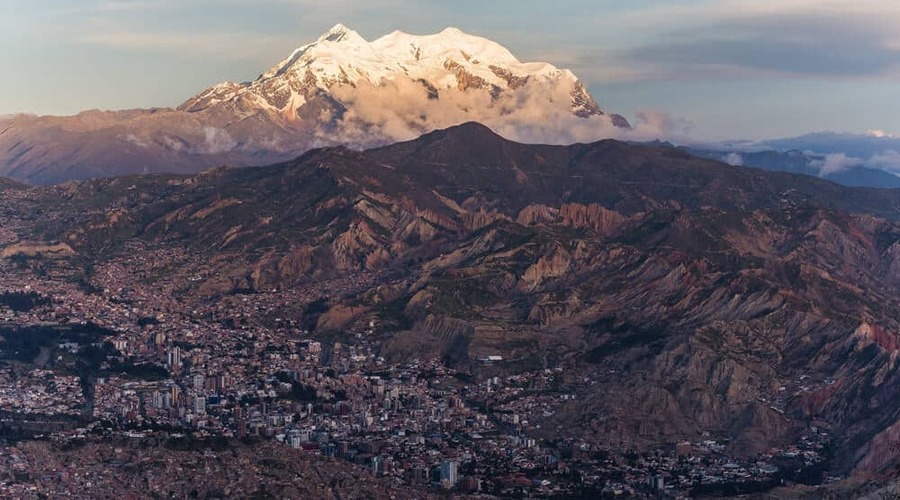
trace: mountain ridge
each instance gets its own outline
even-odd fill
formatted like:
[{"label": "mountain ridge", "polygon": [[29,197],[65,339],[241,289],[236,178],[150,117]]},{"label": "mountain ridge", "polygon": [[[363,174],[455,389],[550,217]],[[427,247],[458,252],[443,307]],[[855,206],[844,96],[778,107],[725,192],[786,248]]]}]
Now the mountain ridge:
[{"label": "mountain ridge", "polygon": [[575,75],[548,63],[522,63],[498,43],[451,28],[433,35],[418,36],[396,31],[371,43],[340,24],[311,43],[302,46],[253,81],[242,83],[225,82],[201,91],[176,109],[160,108],[113,111],[87,111],[68,117],[22,115],[0,118],[0,174],[31,183],[44,184],[97,177],[160,172],[191,174],[215,165],[254,166],[289,160],[311,148],[344,144],[357,150],[412,139],[426,132],[469,121],[480,121],[511,137],[530,142],[565,143],[628,131],[629,124],[622,116],[605,114]]},{"label": "mountain ridge", "polygon": [[735,141],[716,144],[701,144],[683,147],[693,154],[719,160],[737,166],[751,166],[770,170],[794,172],[832,180],[844,185],[889,188],[900,188],[900,139],[882,131],[874,130],[865,134],[829,132],[814,132],[795,137],[755,141]]},{"label": "mountain ridge", "polygon": [[[178,257],[158,278],[178,285],[179,307],[245,292],[290,298],[269,317],[291,318],[324,335],[377,321],[381,355],[389,360],[442,358],[454,369],[484,377],[502,373],[476,361],[486,354],[501,354],[505,373],[563,366],[574,401],[556,401],[551,417],[536,417],[540,437],[577,439],[618,449],[709,438],[730,442],[731,453],[754,453],[789,444],[809,425],[827,426],[844,453],[831,459],[834,472],[876,472],[895,463],[883,437],[892,434],[900,404],[889,396],[900,383],[900,366],[896,365],[900,275],[900,190],[852,188],[792,174],[735,168],[664,146],[641,146],[610,140],[567,146],[532,146],[508,141],[479,124],[464,124],[411,141],[361,152],[343,147],[312,150],[294,160],[260,168],[216,169],[191,176],[135,176],[32,188],[4,199],[0,217],[20,217],[5,235],[7,256],[45,252],[21,263],[43,272],[75,272],[132,262],[137,273],[155,252]],[[296,300],[295,290],[325,301],[314,310]],[[66,252],[49,253],[64,241]],[[83,279],[103,280],[107,271]]]},{"label": "mountain ridge", "polygon": [[[289,121],[297,120],[300,107],[321,97],[320,92],[328,93],[333,85],[367,85],[379,86],[385,81],[405,77],[424,86],[432,97],[439,100],[442,90],[488,90],[493,97],[505,91],[516,90],[535,79],[556,83],[561,82],[571,86],[572,112],[581,117],[604,116],[603,112],[571,71],[558,69],[549,63],[522,63],[505,48],[491,40],[467,34],[456,28],[448,28],[436,34],[419,36],[396,31],[370,42],[346,26],[338,24],[312,43],[297,48],[291,55],[251,82],[244,83],[224,82],[203,91],[179,106],[179,110],[197,112],[219,105],[230,105],[247,112],[256,109],[272,110]],[[630,127],[624,118],[615,114],[612,118],[617,127]],[[332,112],[343,112],[338,108]]]},{"label": "mountain ridge", "polygon": [[[785,151],[773,150],[749,151],[714,150],[686,147],[681,148],[697,156],[727,163],[739,167],[753,167],[771,171],[779,171],[795,173],[828,180],[847,186],[883,188],[891,189],[900,188],[900,177],[884,169],[866,166],[864,160],[847,158],[843,153],[818,154],[811,151],[789,150]],[[830,164],[837,163],[836,167]]]}]

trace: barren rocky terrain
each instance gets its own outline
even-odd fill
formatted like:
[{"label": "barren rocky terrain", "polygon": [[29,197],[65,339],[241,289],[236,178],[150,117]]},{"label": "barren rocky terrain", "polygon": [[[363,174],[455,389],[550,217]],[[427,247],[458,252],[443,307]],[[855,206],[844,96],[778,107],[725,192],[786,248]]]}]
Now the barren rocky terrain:
[{"label": "barren rocky terrain", "polygon": [[[11,184],[18,200],[8,206],[23,223],[3,251],[5,256],[85,271],[137,241],[149,248],[180,247],[210,263],[215,271],[184,284],[179,300],[207,301],[238,292],[307,288],[337,277],[359,277],[356,286],[328,291],[324,307],[300,303],[284,314],[312,325],[317,335],[378,321],[384,330],[381,355],[391,360],[435,356],[476,377],[563,365],[578,402],[562,403],[539,424],[545,437],[570,436],[630,449],[713,436],[729,440],[732,452],[750,454],[791,442],[810,425],[828,428],[833,437],[832,470],[842,473],[881,472],[897,465],[895,446],[900,436],[897,354],[900,349],[900,191],[850,188],[807,177],[731,167],[666,147],[634,146],[612,141],[570,146],[527,146],[502,139],[483,126],[468,124],[365,153],[342,148],[313,150],[294,160],[265,168],[215,169],[193,176],[136,176],[27,189]],[[501,354],[502,365],[484,366],[478,358]],[[191,269],[171,269],[188,277]]]}]

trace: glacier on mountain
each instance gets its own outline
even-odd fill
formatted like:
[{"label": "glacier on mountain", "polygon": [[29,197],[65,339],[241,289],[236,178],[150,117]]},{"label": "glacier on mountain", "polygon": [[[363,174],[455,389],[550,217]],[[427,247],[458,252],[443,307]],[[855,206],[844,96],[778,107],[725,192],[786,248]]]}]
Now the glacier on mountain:
[{"label": "glacier on mountain", "polygon": [[300,47],[253,81],[220,83],[198,93],[176,109],[160,108],[119,111],[88,111],[69,117],[19,115],[0,121],[0,151],[7,151],[7,158],[0,157],[0,173],[35,183],[149,172],[192,173],[215,165],[248,166],[288,160],[316,147],[339,145],[360,149],[409,139],[433,130],[475,120],[508,138],[519,142],[562,144],[611,138],[645,140],[670,136],[672,122],[659,114],[637,112],[634,129],[622,116],[604,113],[573,72],[542,62],[523,62],[498,43],[451,28],[425,37],[396,31],[370,42],[345,26],[337,25],[314,41]]},{"label": "glacier on mountain", "polygon": [[630,127],[625,119],[617,115],[606,116],[575,75],[570,71],[542,62],[521,62],[506,48],[488,39],[467,34],[456,28],[448,28],[436,34],[420,36],[397,31],[370,42],[351,29],[339,24],[311,43],[298,48],[291,55],[251,82],[241,84],[228,82],[211,87],[185,102],[179,109],[193,113],[222,111],[239,116],[267,113],[287,127],[306,127],[310,122],[325,125],[315,134],[324,140],[333,139],[353,145],[408,139],[429,130],[469,121],[479,121],[514,139],[546,141],[550,131],[563,131],[562,141],[596,138],[596,128]]}]

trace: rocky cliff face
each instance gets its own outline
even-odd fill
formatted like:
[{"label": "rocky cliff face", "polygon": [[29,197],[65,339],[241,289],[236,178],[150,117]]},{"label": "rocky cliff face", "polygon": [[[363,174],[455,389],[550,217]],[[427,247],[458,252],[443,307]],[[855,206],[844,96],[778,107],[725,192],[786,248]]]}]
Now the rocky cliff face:
[{"label": "rocky cliff face", "polygon": [[900,381],[897,366],[900,325],[900,192],[845,188],[815,179],[738,169],[691,157],[671,148],[628,145],[611,141],[567,147],[530,146],[504,141],[482,126],[470,124],[365,153],[340,148],[312,151],[294,161],[260,169],[215,170],[191,177],[144,177],[96,181],[29,191],[30,203],[73,215],[66,225],[31,223],[18,240],[68,245],[77,259],[100,259],[128,241],[157,249],[172,244],[215,264],[217,272],[183,290],[183,301],[204,300],[239,289],[314,289],[323,280],[344,279],[341,294],[333,294],[312,327],[341,330],[375,319],[384,328],[382,355],[392,360],[439,355],[463,372],[484,373],[476,358],[489,352],[513,361],[498,369],[513,371],[566,365],[575,400],[555,402],[552,415],[535,423],[549,436],[565,435],[616,446],[638,447],[709,436],[730,440],[734,451],[751,453],[789,442],[814,421],[828,423],[836,442],[835,470],[871,471],[892,465],[896,459],[878,437],[894,439],[900,404],[893,396]]}]

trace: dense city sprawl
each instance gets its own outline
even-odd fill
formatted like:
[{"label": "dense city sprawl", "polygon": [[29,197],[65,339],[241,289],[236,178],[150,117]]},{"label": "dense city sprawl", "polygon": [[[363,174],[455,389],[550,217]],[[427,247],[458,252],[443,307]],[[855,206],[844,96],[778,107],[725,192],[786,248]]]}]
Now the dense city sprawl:
[{"label": "dense city sprawl", "polygon": [[[183,284],[213,271],[197,262],[194,276],[167,276],[162,271],[174,260],[191,258],[175,250],[139,250],[95,268],[88,284],[46,263],[15,259],[2,261],[4,277],[0,300],[3,363],[0,367],[0,397],[4,439],[0,496],[49,495],[115,486],[114,475],[102,472],[111,464],[125,468],[129,460],[115,455],[103,460],[50,466],[30,444],[34,438],[66,446],[154,439],[189,438],[276,443],[281,453],[324,456],[365,469],[365,474],[399,485],[504,496],[612,496],[683,497],[697,493],[726,494],[763,490],[784,482],[821,483],[830,439],[826,426],[813,426],[792,446],[747,458],[734,453],[720,435],[650,450],[612,449],[593,440],[560,432],[551,440],[540,432],[562,405],[578,400],[581,386],[591,386],[589,378],[578,385],[562,383],[567,366],[491,376],[476,376],[451,369],[440,359],[418,359],[392,364],[379,355],[380,325],[373,321],[338,334],[316,335],[293,319],[277,316],[291,303],[310,302],[355,289],[367,276],[292,291],[258,291],[185,304],[175,298]],[[487,356],[471,361],[486,368],[503,368],[502,356]],[[815,382],[799,380],[796,387],[781,388],[784,393],[808,390]]]}]

